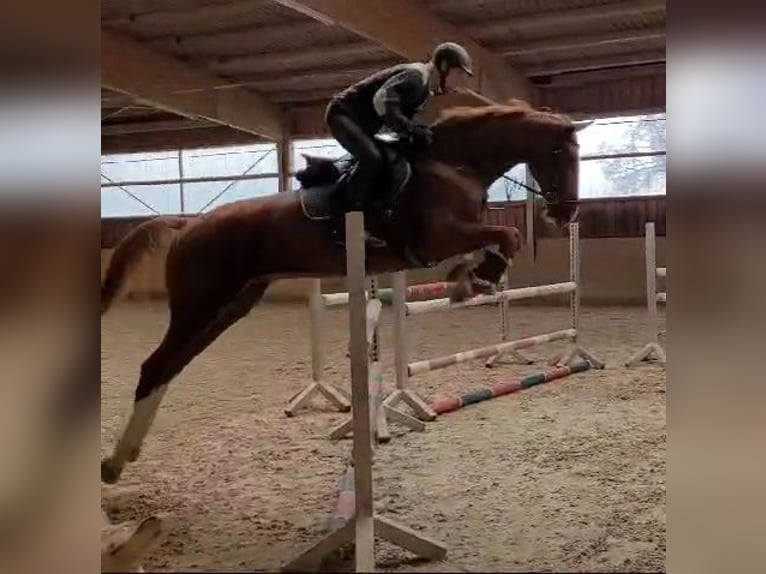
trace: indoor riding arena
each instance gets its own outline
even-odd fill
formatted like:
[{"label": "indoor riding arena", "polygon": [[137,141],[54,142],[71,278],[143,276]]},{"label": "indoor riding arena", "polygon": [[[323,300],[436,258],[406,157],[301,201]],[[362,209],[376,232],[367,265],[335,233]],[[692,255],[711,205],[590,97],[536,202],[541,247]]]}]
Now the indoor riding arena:
[{"label": "indoor riding arena", "polygon": [[[101,341],[102,568],[106,571],[368,571],[417,572],[664,572],[666,547],[666,258],[665,2],[638,0],[358,0],[102,0]],[[519,99],[577,125],[578,215],[563,227],[544,215],[555,193],[535,177],[534,159],[513,164],[488,188],[483,223],[518,229],[521,244],[497,287],[457,302],[453,269],[489,262],[493,246],[392,272],[365,274],[361,219],[348,215],[345,245],[328,243],[346,263],[347,274],[278,277],[255,306],[221,333],[189,339],[202,350],[185,366],[148,361],[165,337],[170,318],[168,290],[192,274],[168,276],[166,265],[187,232],[220,211],[276,194],[296,195],[307,155],[334,159],[346,154],[325,125],[325,108],[333,95],[378,70],[406,62],[425,62],[441,42],[459,42],[471,55],[473,76],[462,75],[430,99],[416,120],[429,125],[458,107],[506,109]],[[209,255],[225,233],[249,234],[245,218],[196,242],[200,283],[214,285],[227,267],[248,259],[250,246]],[[171,224],[139,245],[143,255],[125,266],[124,252],[138,249],[141,225],[170,216]],[[180,367],[180,374],[147,396],[136,391],[140,379]],[[125,267],[125,282],[110,305],[103,304],[110,274]],[[280,251],[280,242],[256,233],[263,247]],[[179,288],[192,294],[200,286],[184,284]],[[328,229],[325,221],[302,222]]]}]

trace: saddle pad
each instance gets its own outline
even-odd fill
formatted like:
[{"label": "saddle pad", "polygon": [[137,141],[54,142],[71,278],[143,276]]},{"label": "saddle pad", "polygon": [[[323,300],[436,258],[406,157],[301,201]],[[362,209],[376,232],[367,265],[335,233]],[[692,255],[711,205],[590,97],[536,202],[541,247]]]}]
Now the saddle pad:
[{"label": "saddle pad", "polygon": [[339,188],[335,183],[330,185],[318,186],[306,189],[301,189],[296,192],[300,195],[301,206],[304,214],[309,220],[328,220],[332,219],[333,214],[338,212],[339,206],[338,202],[342,200],[339,194]]}]

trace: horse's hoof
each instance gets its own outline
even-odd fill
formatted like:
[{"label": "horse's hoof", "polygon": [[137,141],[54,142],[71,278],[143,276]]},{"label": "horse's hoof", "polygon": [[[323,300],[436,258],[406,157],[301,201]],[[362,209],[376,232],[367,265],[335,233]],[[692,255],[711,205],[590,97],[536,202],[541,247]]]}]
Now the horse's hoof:
[{"label": "horse's hoof", "polygon": [[473,292],[470,284],[464,283],[457,283],[452,289],[449,294],[449,298],[451,303],[460,303],[465,301],[469,299],[473,296]]},{"label": "horse's hoof", "polygon": [[113,459],[109,458],[101,460],[101,481],[107,484],[114,484],[118,481],[122,471],[122,468],[115,465]]},{"label": "horse's hoof", "polygon": [[127,461],[129,462],[133,462],[137,461],[140,455],[141,450],[140,447],[135,447],[128,452],[127,457]]},{"label": "horse's hoof", "polygon": [[488,281],[480,280],[475,278],[472,282],[471,286],[472,292],[483,295],[493,295],[497,293],[497,286]]}]

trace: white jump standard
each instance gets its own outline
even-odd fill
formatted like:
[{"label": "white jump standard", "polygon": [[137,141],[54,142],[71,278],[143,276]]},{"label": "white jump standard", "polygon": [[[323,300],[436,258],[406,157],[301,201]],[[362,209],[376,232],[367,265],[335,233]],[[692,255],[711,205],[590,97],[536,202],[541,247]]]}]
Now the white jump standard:
[{"label": "white jump standard", "polygon": [[654,222],[647,222],[645,228],[646,297],[647,297],[648,324],[650,342],[645,345],[625,362],[625,367],[631,367],[643,361],[649,362],[654,360],[663,365],[667,362],[666,353],[659,341],[658,312],[657,303],[667,304],[667,292],[658,292],[656,285],[657,278],[665,279],[667,275],[667,267],[656,267],[656,239]]},{"label": "white jump standard", "polygon": [[368,319],[365,283],[365,246],[364,217],[360,211],[346,214],[347,271],[349,294],[349,321],[353,430],[353,443],[352,456],[354,474],[355,511],[353,517],[318,543],[283,567],[283,571],[312,571],[318,568],[323,558],[333,553],[350,542],[355,544],[356,572],[373,572],[375,568],[374,541],[377,536],[427,559],[440,560],[446,556],[446,546],[398,523],[375,514],[373,507],[373,423],[369,389],[370,359],[369,355],[370,347],[367,339]]},{"label": "white jump standard", "polygon": [[309,300],[310,330],[310,336],[312,367],[312,381],[289,400],[288,405],[284,412],[288,416],[294,416],[298,410],[305,406],[316,394],[320,394],[341,413],[350,411],[351,406],[347,397],[344,393],[332,385],[322,380],[322,372],[324,364],[321,332],[323,328],[323,322],[325,306],[344,305],[346,301],[340,303],[328,302],[328,296],[322,295],[320,279],[312,280],[312,288]]},{"label": "white jump standard", "polygon": [[[380,354],[378,324],[380,313],[382,309],[382,302],[378,297],[377,280],[371,277],[368,281],[368,303],[367,307],[368,317],[368,338],[370,342],[370,355],[373,367],[373,373],[370,377],[370,390],[374,421],[374,432],[379,443],[386,443],[390,441],[391,437],[388,426],[388,418],[412,430],[421,431],[426,429],[422,421],[395,409],[392,405],[383,404],[382,371],[379,363]],[[353,415],[331,431],[330,438],[334,440],[340,439],[352,432],[353,424]]]}]

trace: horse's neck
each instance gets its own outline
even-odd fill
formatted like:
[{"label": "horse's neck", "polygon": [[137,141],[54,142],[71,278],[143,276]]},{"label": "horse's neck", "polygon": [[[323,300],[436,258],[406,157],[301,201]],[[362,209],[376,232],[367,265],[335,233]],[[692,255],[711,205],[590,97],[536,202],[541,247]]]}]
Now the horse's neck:
[{"label": "horse's neck", "polygon": [[483,185],[487,187],[513,167],[528,160],[528,151],[523,144],[526,131],[519,124],[519,133],[511,140],[506,133],[503,142],[498,141],[497,129],[468,129],[463,133],[458,133],[456,129],[450,133],[438,134],[433,146],[432,159],[454,167],[463,173],[469,173]]}]

